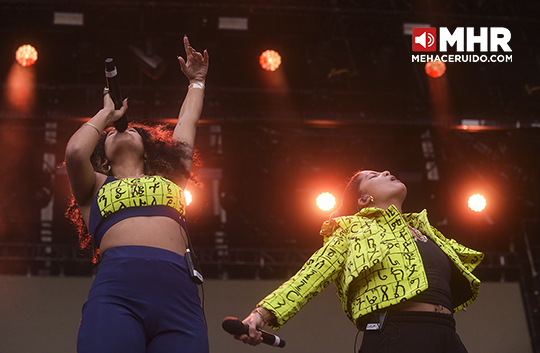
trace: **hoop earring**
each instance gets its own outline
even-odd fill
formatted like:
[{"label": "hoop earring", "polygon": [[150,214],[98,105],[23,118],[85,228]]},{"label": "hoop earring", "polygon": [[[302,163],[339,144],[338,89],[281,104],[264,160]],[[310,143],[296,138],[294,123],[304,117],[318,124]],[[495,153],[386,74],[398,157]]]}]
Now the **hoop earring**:
[{"label": "hoop earring", "polygon": [[108,163],[104,168],[105,172],[108,172],[106,173],[110,172],[111,168],[111,167]]}]

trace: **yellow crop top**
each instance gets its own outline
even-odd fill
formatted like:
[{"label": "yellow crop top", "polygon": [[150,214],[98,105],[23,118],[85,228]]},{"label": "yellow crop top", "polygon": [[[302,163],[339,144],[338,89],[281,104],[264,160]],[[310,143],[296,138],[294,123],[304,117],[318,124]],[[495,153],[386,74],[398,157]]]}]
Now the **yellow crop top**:
[{"label": "yellow crop top", "polygon": [[105,232],[116,223],[127,218],[139,216],[166,216],[175,220],[186,229],[185,212],[186,203],[183,189],[171,181],[161,176],[148,176],[137,178],[129,178],[117,179],[113,176],[109,176],[94,198],[91,208],[89,222],[89,231],[98,247]]}]

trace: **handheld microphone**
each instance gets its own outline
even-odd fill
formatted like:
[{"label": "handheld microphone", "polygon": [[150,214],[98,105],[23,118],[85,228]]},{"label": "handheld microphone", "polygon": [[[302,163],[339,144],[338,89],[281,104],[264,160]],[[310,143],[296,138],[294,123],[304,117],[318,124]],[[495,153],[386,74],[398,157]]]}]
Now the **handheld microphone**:
[{"label": "handheld microphone", "polygon": [[[107,58],[105,61],[105,74],[110,96],[114,103],[116,109],[120,109],[122,106],[122,98],[119,84],[117,74],[117,70],[115,66],[112,58]],[[122,117],[113,123],[117,131],[122,132],[126,130],[128,125],[127,116],[125,113]]]},{"label": "handheld microphone", "polygon": [[[223,329],[229,333],[237,336],[245,334],[249,335],[249,325],[242,323],[239,319],[232,317],[227,317],[223,320],[222,325]],[[263,343],[276,347],[284,348],[286,342],[278,337],[279,336],[258,329],[262,334]]]}]

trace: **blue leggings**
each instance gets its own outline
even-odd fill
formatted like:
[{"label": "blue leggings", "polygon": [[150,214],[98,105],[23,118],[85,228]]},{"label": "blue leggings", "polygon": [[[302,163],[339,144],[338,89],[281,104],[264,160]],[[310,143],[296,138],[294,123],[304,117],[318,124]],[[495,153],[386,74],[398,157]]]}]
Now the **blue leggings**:
[{"label": "blue leggings", "polygon": [[106,251],[90,290],[87,302],[83,306],[81,321],[78,334],[77,353],[124,353],[152,353],[156,352],[209,353],[209,343],[197,286],[189,277],[184,257],[176,253],[158,248],[139,246],[123,246],[112,248]]}]

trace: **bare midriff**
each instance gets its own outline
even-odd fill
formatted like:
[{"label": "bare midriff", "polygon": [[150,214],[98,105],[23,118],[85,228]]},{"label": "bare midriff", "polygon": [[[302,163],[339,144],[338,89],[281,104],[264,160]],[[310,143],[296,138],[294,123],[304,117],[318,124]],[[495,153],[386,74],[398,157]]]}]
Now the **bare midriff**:
[{"label": "bare midriff", "polygon": [[104,254],[105,251],[113,247],[133,245],[154,247],[169,250],[184,256],[186,249],[187,238],[184,229],[174,220],[168,217],[162,216],[140,216],[125,219],[117,223],[107,230],[101,241],[100,248],[100,254]]},{"label": "bare midriff", "polygon": [[399,304],[393,307],[391,311],[414,311],[431,312],[435,312],[447,314],[452,314],[451,310],[441,305],[432,304],[428,303],[416,302],[407,301]]}]

